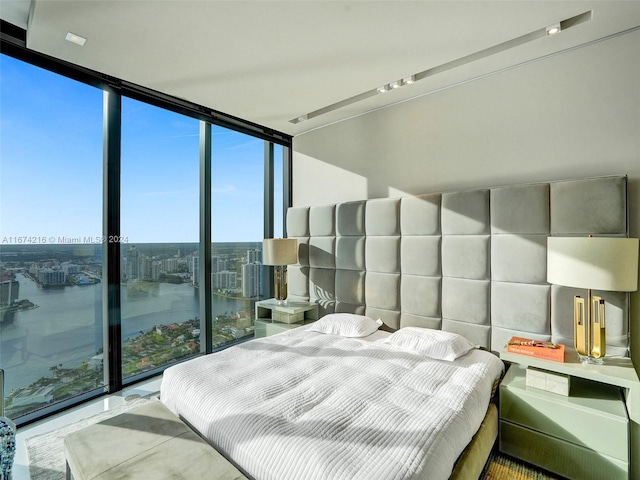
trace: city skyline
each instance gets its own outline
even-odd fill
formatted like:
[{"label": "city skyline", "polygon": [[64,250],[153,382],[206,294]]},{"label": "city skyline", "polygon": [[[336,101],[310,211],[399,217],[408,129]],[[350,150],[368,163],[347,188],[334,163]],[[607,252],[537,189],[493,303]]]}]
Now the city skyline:
[{"label": "city skyline", "polygon": [[[256,263],[264,234],[264,141],[223,127],[212,125],[211,232],[211,288],[206,292],[195,280],[199,278],[200,226],[200,182],[199,120],[122,96],[122,121],[120,181],[120,238],[110,239],[103,237],[103,91],[0,53],[0,327],[0,361],[5,372],[6,404],[10,416],[39,415],[40,410],[103,385],[103,349],[120,343],[122,378],[159,368],[200,352],[201,299],[210,296],[205,316],[212,318],[205,331],[213,350],[253,336],[253,303],[261,293],[263,267],[253,262],[244,276],[243,266],[252,259]],[[119,335],[105,334],[104,322],[112,317],[104,313],[103,248],[109,241],[121,243]],[[282,212],[282,146],[274,145],[275,212]],[[282,215],[275,214],[275,236],[282,236]],[[252,298],[242,296],[245,284]]]},{"label": "city skyline", "polygon": [[[0,121],[0,246],[19,242],[1,241],[18,237],[54,243],[63,238],[99,238],[102,234],[102,91],[0,54],[0,101],[2,108]],[[121,234],[126,243],[199,242],[199,120],[123,97],[122,116]],[[263,236],[263,199],[264,141],[217,126],[212,127],[212,241],[217,242],[243,242],[260,240]],[[276,145],[276,171],[281,170],[282,147]],[[282,181],[276,181],[276,199],[282,199]],[[276,232],[282,232],[282,219],[276,218]]]},{"label": "city skyline", "polygon": [[[4,283],[12,281],[12,272],[24,271],[41,287],[98,284],[101,280],[101,248],[93,245],[7,245],[0,253],[0,287],[8,287]],[[179,283],[191,283],[195,286],[199,286],[199,252],[197,243],[183,243],[149,244],[141,243],[128,245],[121,253],[121,276],[123,282],[136,281]],[[262,242],[224,242],[212,245],[211,262],[212,288],[221,291],[233,292],[237,296],[248,298],[258,298],[263,294]],[[5,288],[0,293],[0,303],[9,305],[20,300],[17,294],[11,301],[11,288]]]}]

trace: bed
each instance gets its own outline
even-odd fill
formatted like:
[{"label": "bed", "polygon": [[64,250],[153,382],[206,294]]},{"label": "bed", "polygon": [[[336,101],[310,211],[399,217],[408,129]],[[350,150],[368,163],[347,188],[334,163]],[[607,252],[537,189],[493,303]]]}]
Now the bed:
[{"label": "bed", "polygon": [[169,368],[163,374],[161,401],[191,426],[249,477],[258,480],[448,479],[456,460],[470,441],[485,417],[495,384],[503,372],[503,364],[494,354],[475,348],[457,334],[410,326],[392,334],[378,331],[362,337],[345,336],[336,323],[367,318],[356,315],[329,315],[313,325],[240,345]]},{"label": "bed", "polygon": [[[346,314],[381,320],[394,337],[379,332],[357,338],[300,327],[288,333],[251,342],[165,370],[161,400],[247,475],[258,480],[366,478],[430,478],[477,479],[497,437],[497,417],[490,387],[503,367],[497,356],[475,348],[454,360],[435,359],[393,342],[395,338],[422,338],[425,331],[455,334],[487,350],[499,352],[512,335],[573,345],[572,298],[582,291],[546,283],[546,241],[549,236],[601,235],[628,236],[627,177],[618,175],[594,178],[441,193],[289,208],[287,215],[287,235],[298,240],[298,264],[289,266],[289,300],[318,303],[321,321],[328,316]],[[627,356],[629,351],[629,295],[616,292],[599,292],[607,304],[607,354]],[[460,377],[479,357],[487,366],[486,376],[480,381]],[[445,427],[442,435],[433,434],[438,426]]]}]

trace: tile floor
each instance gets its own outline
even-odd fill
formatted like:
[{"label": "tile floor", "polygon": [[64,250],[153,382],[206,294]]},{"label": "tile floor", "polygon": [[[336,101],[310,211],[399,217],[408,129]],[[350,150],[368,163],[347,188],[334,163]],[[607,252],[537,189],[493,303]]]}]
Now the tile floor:
[{"label": "tile floor", "polygon": [[110,409],[124,403],[126,397],[133,395],[144,396],[159,391],[162,376],[158,376],[147,381],[129,387],[118,393],[96,399],[74,408],[40,421],[18,429],[16,440],[17,447],[13,470],[13,480],[30,480],[29,465],[25,443],[28,438],[54,430],[68,424]]}]

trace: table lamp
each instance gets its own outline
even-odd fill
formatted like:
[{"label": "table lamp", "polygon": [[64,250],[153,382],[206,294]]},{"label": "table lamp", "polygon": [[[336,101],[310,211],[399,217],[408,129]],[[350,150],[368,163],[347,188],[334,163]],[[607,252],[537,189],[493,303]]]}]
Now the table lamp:
[{"label": "table lamp", "polygon": [[297,253],[297,239],[279,238],[277,239],[263,239],[263,265],[274,265],[274,276],[275,298],[279,304],[286,303],[287,293],[287,276],[286,265],[294,264],[298,262]]},{"label": "table lamp", "polygon": [[590,237],[549,237],[547,244],[547,282],[570,287],[587,289],[587,296],[586,300],[580,296],[574,296],[574,345],[582,363],[592,363],[601,364],[606,353],[605,314],[605,302],[601,297],[592,295],[592,289],[606,291],[618,291],[625,292],[636,291],[638,287],[638,262],[639,240],[636,238]]}]

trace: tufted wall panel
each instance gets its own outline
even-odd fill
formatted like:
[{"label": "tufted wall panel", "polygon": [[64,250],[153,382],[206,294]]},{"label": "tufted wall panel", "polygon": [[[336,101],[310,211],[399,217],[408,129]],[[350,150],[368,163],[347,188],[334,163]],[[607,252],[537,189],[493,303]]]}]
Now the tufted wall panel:
[{"label": "tufted wall panel", "polygon": [[[581,290],[549,285],[546,281],[546,241],[548,236],[593,235],[626,236],[628,232],[626,176],[611,176],[598,178],[363,201],[329,205],[290,208],[287,215],[288,233],[299,241],[299,265],[289,266],[289,291],[291,300],[310,300],[319,303],[321,314],[336,312],[359,313],[381,319],[392,329],[408,326],[422,326],[460,333],[473,342],[495,350],[501,349],[513,334],[573,345],[573,294],[585,295]],[[611,355],[628,355],[628,294],[613,292],[593,292],[604,297],[607,303],[607,352]]]},{"label": "tufted wall panel", "polygon": [[[550,184],[551,216],[551,235],[556,236],[587,235],[628,236],[627,187],[627,177],[605,177]],[[605,300],[607,355],[628,355],[628,337],[629,327],[628,323],[629,295],[621,292],[607,292],[594,290],[592,294],[600,296]],[[573,343],[573,329],[567,327],[565,319],[572,314],[572,299],[574,295],[586,295],[583,290],[553,285],[551,289],[551,328],[552,340],[563,343]]]},{"label": "tufted wall panel", "polygon": [[[550,287],[546,280],[546,240],[550,232],[550,186],[546,184],[498,188],[491,190],[492,284],[491,294],[492,304],[492,348],[497,349],[505,345],[511,336],[516,335],[551,341],[550,314]],[[573,314],[567,320],[572,325]]]}]

